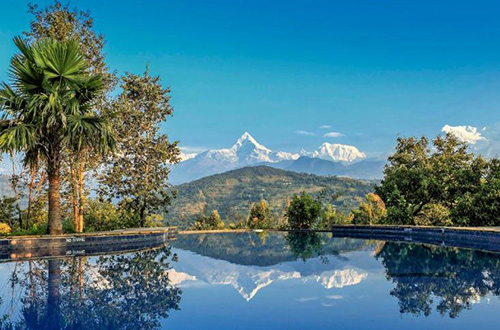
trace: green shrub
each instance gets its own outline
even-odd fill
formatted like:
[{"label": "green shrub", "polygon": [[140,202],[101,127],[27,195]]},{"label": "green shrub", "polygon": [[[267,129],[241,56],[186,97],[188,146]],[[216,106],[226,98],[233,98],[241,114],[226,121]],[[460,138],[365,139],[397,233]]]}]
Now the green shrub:
[{"label": "green shrub", "polygon": [[320,215],[321,211],[321,202],[312,198],[310,195],[304,192],[300,195],[295,195],[292,199],[286,213],[289,227],[291,229],[310,229],[314,226],[318,219]]}]

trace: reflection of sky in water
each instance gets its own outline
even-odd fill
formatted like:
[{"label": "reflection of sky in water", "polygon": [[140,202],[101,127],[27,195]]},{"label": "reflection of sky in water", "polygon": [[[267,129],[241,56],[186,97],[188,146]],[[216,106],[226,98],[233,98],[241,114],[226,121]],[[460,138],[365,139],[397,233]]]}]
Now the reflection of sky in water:
[{"label": "reflection of sky in water", "polygon": [[[180,311],[170,310],[168,318],[160,320],[159,326],[163,329],[302,329],[471,329],[479,326],[483,329],[496,329],[500,301],[492,292],[500,292],[500,264],[498,255],[472,251],[395,243],[372,242],[321,236],[321,243],[304,259],[294,257],[294,248],[287,245],[283,235],[274,233],[262,238],[255,234],[235,235],[202,235],[180,236],[173,244],[172,252],[178,255],[178,261],[170,263],[171,269],[167,271],[171,286],[182,288]],[[14,269],[26,271],[27,263],[16,263],[0,263],[0,292],[2,297],[1,314],[18,315],[26,289],[19,285],[11,287],[10,277]],[[97,258],[88,258],[85,273],[87,288],[101,289],[113,287],[112,283],[98,275]],[[445,296],[453,304],[440,315],[439,306]],[[458,308],[454,318],[450,317],[454,307]],[[64,278],[67,269],[62,266]],[[310,248],[299,245],[300,249]]]}]

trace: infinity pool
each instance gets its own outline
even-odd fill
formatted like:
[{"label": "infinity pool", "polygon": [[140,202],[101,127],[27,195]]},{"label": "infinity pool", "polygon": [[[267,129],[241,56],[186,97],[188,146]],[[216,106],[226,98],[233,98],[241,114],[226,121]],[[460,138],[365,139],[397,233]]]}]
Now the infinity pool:
[{"label": "infinity pool", "polygon": [[420,244],[341,238],[332,238],[329,234],[265,233],[200,234],[180,235],[166,247],[125,254],[6,262],[0,264],[0,277],[2,329],[273,329],[473,329],[498,329],[500,282],[500,254]]}]

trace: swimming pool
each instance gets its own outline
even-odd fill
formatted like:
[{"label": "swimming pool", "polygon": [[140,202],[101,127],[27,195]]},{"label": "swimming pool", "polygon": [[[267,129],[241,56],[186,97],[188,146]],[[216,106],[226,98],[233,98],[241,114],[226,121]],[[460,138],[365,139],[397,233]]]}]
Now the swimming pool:
[{"label": "swimming pool", "polygon": [[496,329],[500,302],[500,255],[496,253],[406,242],[393,242],[337,237],[327,233],[284,233],[270,232],[254,233],[233,233],[180,235],[164,247],[123,254],[111,254],[93,257],[78,256],[5,262],[0,265],[1,314],[5,316],[2,327],[17,326],[21,329],[301,329],[468,329],[479,326],[483,329]]}]

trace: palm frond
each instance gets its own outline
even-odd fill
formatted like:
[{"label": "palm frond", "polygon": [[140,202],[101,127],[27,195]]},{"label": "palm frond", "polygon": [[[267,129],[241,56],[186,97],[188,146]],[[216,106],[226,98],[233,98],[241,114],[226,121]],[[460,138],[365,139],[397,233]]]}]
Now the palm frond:
[{"label": "palm frond", "polygon": [[35,145],[36,139],[36,129],[34,125],[22,123],[17,123],[13,121],[8,122],[10,123],[4,122],[0,125],[0,149],[5,152],[10,151],[23,151],[27,150],[31,148]]}]

